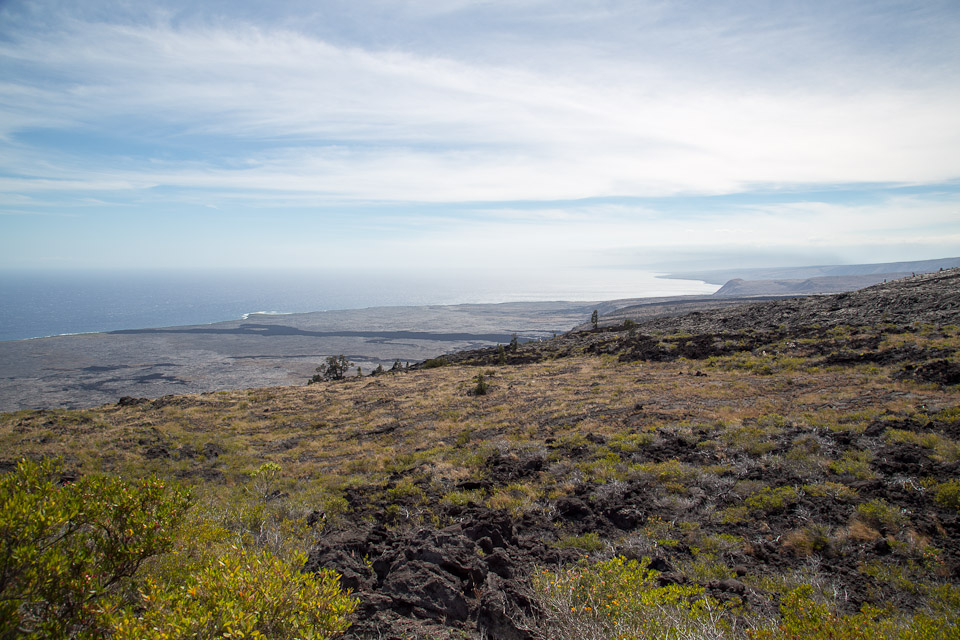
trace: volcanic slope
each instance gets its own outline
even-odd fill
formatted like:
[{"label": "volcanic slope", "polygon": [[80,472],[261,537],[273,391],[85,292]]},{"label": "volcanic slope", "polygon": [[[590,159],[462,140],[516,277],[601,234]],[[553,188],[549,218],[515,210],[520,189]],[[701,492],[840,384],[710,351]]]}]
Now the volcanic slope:
[{"label": "volcanic slope", "polygon": [[[452,354],[403,372],[312,385],[169,397],[84,410],[24,411],[0,416],[0,468],[10,469],[18,457],[62,456],[70,473],[161,474],[192,486],[202,502],[242,495],[263,462],[276,462],[283,471],[252,517],[230,520],[237,532],[276,532],[270,539],[310,549],[306,569],[334,568],[361,602],[348,638],[608,638],[640,632],[661,617],[701,629],[699,638],[818,637],[786,634],[799,612],[811,610],[838,629],[885,624],[943,637],[957,632],[960,574],[960,272],[955,270],[883,284],[853,293],[782,301],[570,333],[551,340]],[[639,566],[646,581],[618,584],[616,578]]]}]

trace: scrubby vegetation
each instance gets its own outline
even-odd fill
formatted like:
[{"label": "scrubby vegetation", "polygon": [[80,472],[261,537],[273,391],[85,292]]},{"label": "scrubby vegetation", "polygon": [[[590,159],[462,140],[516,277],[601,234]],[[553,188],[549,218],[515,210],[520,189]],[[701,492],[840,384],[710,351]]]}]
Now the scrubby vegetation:
[{"label": "scrubby vegetation", "polygon": [[[169,515],[139,566],[96,594],[97,617],[72,625],[61,638],[111,628],[117,637],[155,637],[153,627],[184,637],[330,637],[352,621],[347,637],[359,638],[878,638],[947,638],[960,634],[960,387],[935,377],[959,364],[960,328],[942,324],[814,325],[708,333],[656,331],[642,324],[448,356],[405,372],[303,386],[161,398],[152,402],[79,411],[25,411],[0,417],[0,469],[16,482],[19,460],[63,459],[60,472],[45,471],[44,491],[59,492],[90,483],[147,490]],[[76,600],[32,596],[2,601],[26,625],[37,625],[41,611],[77,610]],[[332,570],[359,601],[343,595]],[[38,559],[33,572],[48,574]]]},{"label": "scrubby vegetation", "polygon": [[[199,506],[190,511],[190,494],[155,477],[130,482],[97,473],[73,479],[53,460],[38,464],[22,459],[15,470],[0,477],[0,638],[112,638],[133,640],[175,638],[328,638],[346,629],[357,602],[341,592],[337,576],[328,570],[315,575],[301,573],[306,556],[290,552],[291,543],[270,545],[248,530],[216,521]],[[240,516],[257,521],[259,533],[280,523],[259,515],[232,513],[232,509],[248,509],[245,500],[218,514],[218,520],[233,520]]]}]

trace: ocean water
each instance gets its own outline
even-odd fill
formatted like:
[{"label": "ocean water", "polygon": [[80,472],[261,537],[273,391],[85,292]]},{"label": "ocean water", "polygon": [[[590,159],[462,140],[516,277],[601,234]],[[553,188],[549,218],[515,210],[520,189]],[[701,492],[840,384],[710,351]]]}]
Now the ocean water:
[{"label": "ocean water", "polygon": [[418,273],[392,273],[339,270],[318,272],[233,270],[227,271],[0,271],[0,340],[16,340],[65,334],[200,324],[239,319],[253,312],[289,313],[388,306],[564,300],[569,301],[596,301],[638,297],[713,293],[718,287],[698,281],[665,279],[650,271],[601,269],[593,270],[534,270],[518,273],[485,271]]}]

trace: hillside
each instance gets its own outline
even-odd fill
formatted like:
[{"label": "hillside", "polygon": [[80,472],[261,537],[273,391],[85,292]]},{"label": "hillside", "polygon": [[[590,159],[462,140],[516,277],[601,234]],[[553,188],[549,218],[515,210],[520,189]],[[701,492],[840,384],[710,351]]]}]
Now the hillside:
[{"label": "hillside", "polygon": [[[269,460],[283,472],[265,492],[253,522],[237,520],[237,530],[271,532],[309,550],[307,569],[334,568],[360,599],[350,638],[612,638],[664,615],[702,638],[796,637],[777,626],[808,606],[837,629],[858,628],[871,637],[899,637],[914,628],[937,638],[957,631],[960,593],[960,269],[885,283],[853,293],[766,302],[640,322],[632,327],[612,323],[510,348],[461,351],[402,372],[336,382],[134,400],[92,409],[22,411],[0,416],[0,469],[10,470],[19,457],[63,456],[68,473],[158,474],[192,486],[202,501],[221,501],[250,486],[251,473]],[[642,560],[647,582],[616,586],[616,557]]]},{"label": "hillside", "polygon": [[722,297],[737,296],[803,295],[848,292],[891,280],[900,279],[913,274],[907,273],[883,273],[872,275],[827,276],[801,279],[757,280],[746,280],[738,278],[727,281],[714,295]]},{"label": "hillside", "polygon": [[897,274],[912,275],[935,272],[947,269],[954,269],[960,267],[960,257],[883,263],[764,268],[752,268],[694,271],[684,270],[683,272],[671,273],[668,278],[695,279],[721,285],[733,279],[742,279],[748,281],[806,279],[826,277],[877,276],[890,280]]}]

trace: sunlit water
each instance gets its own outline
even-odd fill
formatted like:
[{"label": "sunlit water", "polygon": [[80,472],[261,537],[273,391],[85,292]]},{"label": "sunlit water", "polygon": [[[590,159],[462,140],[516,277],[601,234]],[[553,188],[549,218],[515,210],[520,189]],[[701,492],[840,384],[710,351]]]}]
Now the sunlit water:
[{"label": "sunlit water", "polygon": [[63,272],[0,272],[0,340],[13,340],[55,335],[140,328],[200,324],[238,319],[251,312],[287,313],[389,306],[565,300],[570,301],[599,301],[625,298],[714,293],[718,286],[695,281],[658,278],[653,272],[633,270],[549,270],[514,273],[478,270],[467,272],[402,273],[241,271]]}]

